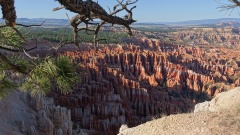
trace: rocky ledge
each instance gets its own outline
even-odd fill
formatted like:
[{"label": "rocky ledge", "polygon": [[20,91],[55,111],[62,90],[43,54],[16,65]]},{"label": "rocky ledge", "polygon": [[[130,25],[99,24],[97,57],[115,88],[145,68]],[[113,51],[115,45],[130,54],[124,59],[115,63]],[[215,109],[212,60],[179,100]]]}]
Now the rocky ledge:
[{"label": "rocky ledge", "polygon": [[240,134],[240,127],[239,129],[240,121],[240,89],[239,87],[229,91],[221,93],[211,100],[212,101],[197,104],[195,107],[194,113],[172,115],[158,119],[153,120],[146,123],[133,128],[128,128],[128,126],[124,125],[121,127],[118,135],[151,135],[149,134],[155,135],[159,134],[164,135],[172,134],[173,135],[184,135],[182,134],[191,135],[214,135],[216,134],[223,135],[227,134],[232,135]]}]

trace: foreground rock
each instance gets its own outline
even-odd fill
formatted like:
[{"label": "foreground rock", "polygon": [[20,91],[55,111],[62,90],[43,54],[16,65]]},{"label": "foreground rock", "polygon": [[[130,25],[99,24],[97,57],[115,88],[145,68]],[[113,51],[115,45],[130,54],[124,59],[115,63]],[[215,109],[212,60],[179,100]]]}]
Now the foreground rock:
[{"label": "foreground rock", "polygon": [[[173,115],[159,119],[154,120],[138,126],[133,128],[128,128],[125,124],[121,127],[118,135],[160,135],[158,134],[165,135],[170,135],[168,134],[177,135],[208,135],[219,134],[223,135],[227,134],[232,135],[240,134],[240,127],[239,129],[240,121],[240,89],[239,87],[230,91],[220,94],[213,99],[209,102],[201,103],[196,105],[194,111],[195,113],[183,114]],[[200,107],[208,105],[211,107],[208,109],[202,109]],[[206,108],[208,107],[203,107]]]},{"label": "foreground rock", "polygon": [[17,92],[12,93],[4,99],[0,100],[0,135],[38,135],[72,135],[72,129],[71,112],[67,109],[59,106],[55,106],[50,98],[46,98],[42,96],[31,97],[29,94],[15,91]]},{"label": "foreground rock", "polygon": [[207,111],[212,112],[216,112],[223,111],[228,109],[229,110],[240,107],[240,87],[236,88],[227,92],[223,92],[218,94],[215,98],[210,101],[206,101],[202,103],[195,105],[194,113],[204,112]]}]

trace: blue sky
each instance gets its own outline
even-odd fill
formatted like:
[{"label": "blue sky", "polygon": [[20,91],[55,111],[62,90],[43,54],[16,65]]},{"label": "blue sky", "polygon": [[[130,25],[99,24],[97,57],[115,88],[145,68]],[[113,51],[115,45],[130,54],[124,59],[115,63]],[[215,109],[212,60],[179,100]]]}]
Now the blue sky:
[{"label": "blue sky", "polygon": [[[225,18],[240,18],[237,10],[235,9],[229,17],[230,12],[221,12],[216,8],[221,5],[213,0],[140,0],[136,3],[137,7],[134,11],[134,19],[138,20],[138,22],[169,22],[178,21],[193,20],[204,19]],[[55,11],[57,12],[52,12],[52,8],[59,6],[59,3],[53,0],[15,0],[15,5],[17,12],[17,16],[20,18],[62,18],[66,19],[66,12],[69,16],[73,16],[73,14],[65,10]],[[116,0],[97,0],[107,11],[107,6],[112,7],[116,4]],[[221,0],[222,3],[227,3],[226,0]],[[119,14],[119,16],[123,16],[123,14]]]}]

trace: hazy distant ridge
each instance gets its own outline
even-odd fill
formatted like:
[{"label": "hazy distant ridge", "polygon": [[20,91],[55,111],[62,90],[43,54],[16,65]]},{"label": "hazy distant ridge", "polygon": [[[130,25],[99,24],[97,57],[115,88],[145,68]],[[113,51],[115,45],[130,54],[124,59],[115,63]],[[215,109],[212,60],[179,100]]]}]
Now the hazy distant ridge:
[{"label": "hazy distant ridge", "polygon": [[[33,25],[31,24],[37,25],[42,23],[43,22],[44,22],[43,26],[65,26],[69,24],[69,21],[66,19],[62,19],[46,18],[31,18],[33,19],[25,18],[17,18],[17,23],[28,25]],[[1,19],[0,21],[2,24],[3,20],[3,19]],[[47,20],[46,21],[46,22],[43,21]]]},{"label": "hazy distant ridge", "polygon": [[[240,18],[222,18],[218,19],[212,19],[194,20],[185,21],[173,22],[138,22],[133,25],[169,25],[178,26],[195,25],[209,25],[221,23],[226,22],[240,22]],[[67,19],[63,19],[45,18],[31,18],[33,19],[25,18],[18,18],[17,21],[17,23],[26,24],[40,24],[44,21],[46,20],[46,21],[43,26],[65,26],[69,24],[69,21]],[[0,21],[1,22],[3,22],[2,18]]]},{"label": "hazy distant ridge", "polygon": [[240,22],[240,18],[220,18],[218,19],[211,19],[195,20],[184,21],[174,22],[160,22],[160,24],[173,25],[209,25],[216,24],[224,22]]}]

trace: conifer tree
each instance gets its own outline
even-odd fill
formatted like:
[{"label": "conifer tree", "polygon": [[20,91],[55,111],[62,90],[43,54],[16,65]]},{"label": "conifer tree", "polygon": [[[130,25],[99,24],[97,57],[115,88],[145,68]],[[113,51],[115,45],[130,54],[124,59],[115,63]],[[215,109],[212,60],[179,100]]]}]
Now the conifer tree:
[{"label": "conifer tree", "polygon": [[44,94],[49,92],[57,87],[62,93],[66,94],[71,91],[71,87],[73,86],[75,82],[79,81],[79,78],[77,77],[76,68],[68,57],[61,55],[55,58],[49,57],[50,56],[43,58],[30,56],[27,52],[28,50],[22,46],[24,42],[20,36],[10,27],[5,27],[0,29],[0,89],[0,97],[6,96],[11,90],[18,88],[25,91],[29,91],[33,95],[41,93]]},{"label": "conifer tree", "polygon": [[79,80],[76,73],[75,67],[69,58],[61,55],[56,58],[46,57],[47,58],[33,57],[27,53],[29,51],[37,48],[35,47],[29,49],[25,49],[23,45],[27,41],[22,33],[21,34],[17,28],[15,28],[16,17],[16,13],[14,5],[14,0],[0,0],[0,4],[2,8],[2,13],[5,20],[5,25],[0,25],[0,99],[8,94],[13,90],[18,88],[25,91],[29,91],[33,95],[41,93],[45,94],[51,90],[57,88],[63,93],[65,94],[71,91],[71,87]]},{"label": "conifer tree", "polygon": [[[76,68],[68,57],[64,56],[59,56],[55,58],[49,56],[44,58],[30,56],[28,52],[38,47],[34,47],[29,49],[24,48],[23,44],[27,42],[25,35],[19,32],[19,30],[14,25],[18,25],[26,27],[31,27],[24,25],[20,24],[16,24],[16,13],[14,5],[14,0],[0,0],[0,4],[2,8],[2,13],[5,20],[5,25],[0,26],[0,97],[6,96],[10,92],[14,89],[19,88],[24,91],[29,91],[33,95],[41,93],[45,94],[56,88],[62,92],[60,93],[66,94],[70,92],[72,87],[79,79],[76,72]],[[131,5],[137,2],[139,0],[130,1],[132,0],[116,0],[117,4],[113,8],[113,10],[108,13],[98,3],[91,0],[56,0],[63,6],[53,9],[58,10],[64,8],[78,14],[69,20],[71,25],[73,27],[74,37],[74,43],[78,46],[78,31],[85,30],[88,34],[88,31],[92,31],[94,33],[94,37],[93,42],[97,50],[98,48],[98,42],[104,39],[98,39],[98,34],[101,28],[105,23],[116,24],[124,26],[127,30],[129,35],[132,35],[131,29],[130,25],[135,22],[132,17],[133,14],[132,11],[137,6],[134,6],[129,9],[127,6]],[[117,12],[125,11],[128,13],[122,18],[116,16]],[[82,22],[86,24],[86,28],[80,29],[79,30],[78,25]],[[96,25],[96,29],[90,30],[88,26],[88,25],[92,24]],[[94,24],[93,19],[99,19],[102,21],[100,23]],[[60,48],[63,44],[59,44]]]}]

